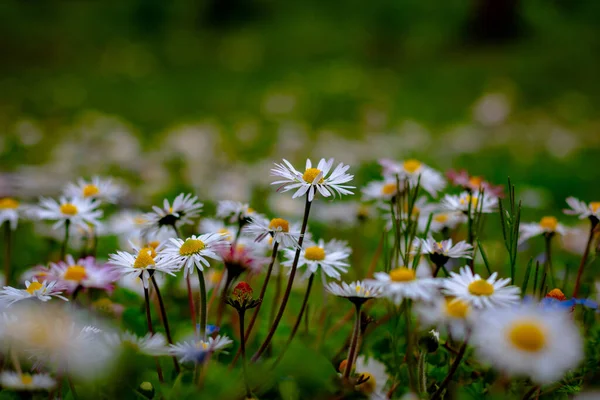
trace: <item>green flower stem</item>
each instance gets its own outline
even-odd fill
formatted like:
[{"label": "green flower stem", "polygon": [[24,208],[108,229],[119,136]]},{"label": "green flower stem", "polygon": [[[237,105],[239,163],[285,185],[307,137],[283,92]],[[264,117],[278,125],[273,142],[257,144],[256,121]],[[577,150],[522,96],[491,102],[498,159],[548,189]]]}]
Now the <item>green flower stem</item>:
[{"label": "green flower stem", "polygon": [[427,378],[426,363],[427,351],[421,351],[418,362],[418,393],[422,394],[427,392]]},{"label": "green flower stem", "polygon": [[579,292],[581,279],[589,254],[591,245],[593,240],[594,234],[595,229],[598,224],[598,220],[591,220],[591,225],[590,232],[586,246],[585,250],[580,263],[576,280],[573,293],[573,298],[577,297]]},{"label": "green flower stem", "polygon": [[247,362],[245,345],[244,332],[244,328],[245,322],[244,324],[245,309],[243,308],[238,309],[240,328],[240,337],[241,339],[240,344],[240,348],[242,360],[243,371],[244,377],[244,381],[246,393],[246,398],[252,398],[252,395],[249,383],[247,371]]},{"label": "green flower stem", "polygon": [[432,395],[431,400],[436,400],[440,399],[442,394],[446,388],[456,372],[460,363],[463,358],[466,351],[467,345],[467,339],[466,339],[461,347],[455,360],[451,366],[447,376],[441,384],[436,392]]},{"label": "green flower stem", "polygon": [[203,271],[197,268],[200,291],[199,312],[200,329],[199,333],[203,340],[206,340],[207,324],[207,318],[208,314],[207,307],[207,293]]},{"label": "green flower stem", "polygon": [[10,223],[8,220],[4,222],[4,229],[5,253],[4,266],[5,282],[4,282],[6,286],[10,286],[11,278],[11,247],[12,249],[11,240],[11,234],[12,232],[10,227]]},{"label": "green flower stem", "polygon": [[[149,333],[154,334],[152,323],[150,308],[150,304],[148,288],[144,287],[145,306],[147,323],[148,331]],[[158,378],[161,383],[164,382],[163,374],[158,358],[155,357],[156,366]]]},{"label": "green flower stem", "polygon": [[[152,283],[155,289],[160,309],[167,338],[169,344],[173,344],[173,342],[170,330],[164,302],[154,275],[152,275],[151,278]],[[174,367],[176,372],[179,373],[180,371],[180,367],[178,363],[177,358],[173,356]]]},{"label": "green flower stem", "polygon": [[355,309],[356,315],[355,324],[353,330],[352,337],[349,348],[348,355],[346,359],[346,367],[343,373],[343,377],[346,381],[349,378],[356,356],[360,333],[360,329],[361,317],[360,313],[362,304],[355,303]]}]

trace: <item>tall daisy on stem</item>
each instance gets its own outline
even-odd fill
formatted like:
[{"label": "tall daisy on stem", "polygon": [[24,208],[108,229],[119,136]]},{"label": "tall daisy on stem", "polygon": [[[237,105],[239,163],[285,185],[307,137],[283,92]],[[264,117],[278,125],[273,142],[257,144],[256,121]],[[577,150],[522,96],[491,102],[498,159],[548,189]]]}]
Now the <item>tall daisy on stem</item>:
[{"label": "tall daisy on stem", "polygon": [[11,271],[11,253],[12,231],[16,230],[20,211],[20,203],[15,199],[6,197],[0,199],[0,225],[4,225],[4,243],[5,247],[4,262],[5,285],[10,285]]},{"label": "tall daisy on stem", "polygon": [[355,187],[344,185],[352,180],[353,176],[346,173],[350,166],[341,163],[330,173],[334,160],[321,159],[316,168],[312,167],[311,161],[307,159],[305,172],[301,173],[294,168],[285,158],[282,164],[275,164],[275,168],[271,170],[272,175],[284,178],[271,184],[281,184],[280,188],[283,192],[296,189],[293,198],[306,195],[304,216],[293,263],[291,268],[287,286],[282,298],[280,308],[264,341],[252,358],[252,362],[258,360],[270,343],[286,308],[291,291],[297,268],[307,226],[310,209],[317,191],[324,197],[354,193],[349,190]]}]

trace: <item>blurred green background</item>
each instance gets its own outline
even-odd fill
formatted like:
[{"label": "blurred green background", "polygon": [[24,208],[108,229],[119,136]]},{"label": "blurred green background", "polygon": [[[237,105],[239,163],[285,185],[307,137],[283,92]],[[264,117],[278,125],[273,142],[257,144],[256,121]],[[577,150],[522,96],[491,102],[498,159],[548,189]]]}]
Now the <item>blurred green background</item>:
[{"label": "blurred green background", "polygon": [[[208,198],[226,198],[219,190],[207,187],[207,182],[223,181],[225,172],[235,187],[247,182],[269,184],[268,171],[262,164],[285,157],[293,160],[330,155],[348,163],[372,162],[379,157],[419,157],[438,169],[464,168],[502,184],[509,174],[521,189],[534,188],[528,195],[533,206],[558,209],[569,194],[590,200],[599,196],[600,123],[596,112],[600,105],[600,26],[600,3],[591,1],[452,0],[443,2],[415,0],[366,2],[362,1],[192,1],[124,0],[119,2],[7,0],[0,3],[0,159],[4,171],[17,171],[36,183],[27,193],[50,192],[52,185],[39,178],[42,172],[62,182],[81,175],[97,173],[121,175],[150,186],[139,193],[152,194],[176,181],[192,187]],[[248,198],[250,190],[243,190],[231,197]],[[26,165],[44,165],[43,170],[22,167]],[[247,173],[254,178],[234,178]]]}]

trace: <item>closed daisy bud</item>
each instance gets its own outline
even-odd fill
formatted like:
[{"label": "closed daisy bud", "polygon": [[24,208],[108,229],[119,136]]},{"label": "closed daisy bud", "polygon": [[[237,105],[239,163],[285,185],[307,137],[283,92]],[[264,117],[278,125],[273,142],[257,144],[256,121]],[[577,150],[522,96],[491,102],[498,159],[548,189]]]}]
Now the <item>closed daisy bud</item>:
[{"label": "closed daisy bud", "polygon": [[256,307],[262,301],[253,299],[253,289],[245,282],[239,282],[232,291],[232,295],[227,299],[227,303],[238,310],[238,311],[242,311]]}]

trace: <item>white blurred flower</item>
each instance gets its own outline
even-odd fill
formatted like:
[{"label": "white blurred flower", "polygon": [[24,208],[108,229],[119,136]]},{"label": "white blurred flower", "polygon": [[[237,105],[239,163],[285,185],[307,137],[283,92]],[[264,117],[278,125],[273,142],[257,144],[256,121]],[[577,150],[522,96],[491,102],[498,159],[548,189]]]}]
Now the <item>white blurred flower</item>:
[{"label": "white blurred flower", "polygon": [[16,229],[22,207],[18,201],[12,198],[7,197],[3,198],[0,198],[0,226],[5,222],[9,223],[12,230]]},{"label": "white blurred flower", "polygon": [[4,286],[2,290],[0,290],[0,302],[7,305],[11,305],[21,300],[35,298],[45,303],[55,297],[59,298],[65,301],[69,300],[60,294],[63,292],[55,286],[59,283],[56,281],[44,281],[40,284],[35,277],[31,282],[27,280],[25,283],[26,289],[19,289],[9,286]]},{"label": "white blurred flower", "polygon": [[568,215],[578,215],[580,219],[593,218],[600,219],[600,202],[597,201],[588,203],[583,202],[573,197],[570,197],[565,200],[570,207],[570,209],[565,209],[564,213]]},{"label": "white blurred flower", "polygon": [[381,272],[374,273],[374,280],[369,281],[381,287],[383,292],[383,296],[388,298],[398,305],[405,299],[428,301],[432,300],[435,296],[440,285],[440,280],[431,277],[431,270],[422,270],[426,275],[422,276],[418,276],[419,270],[415,270],[407,267],[400,267],[390,271],[389,273]]},{"label": "white blurred flower", "polygon": [[0,384],[4,389],[18,391],[50,391],[56,386],[57,382],[48,374],[34,374],[3,371],[0,375]]},{"label": "white blurred flower", "polygon": [[533,237],[544,234],[558,234],[562,236],[567,233],[567,228],[563,225],[558,222],[557,218],[550,216],[546,216],[541,219],[539,223],[521,223],[519,226],[519,242],[522,243]]},{"label": "white blurred flower", "polygon": [[468,214],[469,208],[472,215],[479,213],[490,213],[495,212],[498,205],[498,199],[489,195],[484,194],[483,198],[479,199],[478,194],[471,194],[468,192],[464,192],[459,195],[452,195],[446,194],[441,202],[441,207],[448,211],[459,211]]},{"label": "white blurred flower", "polygon": [[416,187],[418,181],[421,188],[433,196],[437,196],[438,192],[444,189],[446,182],[441,173],[415,159],[408,159],[401,162],[397,162],[389,159],[382,159],[378,161],[383,168],[383,175],[389,179],[396,179],[397,176],[401,183],[407,181],[410,187]]},{"label": "white blurred flower", "polygon": [[108,203],[115,203],[125,194],[125,187],[116,184],[110,179],[101,178],[96,176],[89,181],[79,178],[76,183],[69,182],[65,188],[63,193],[67,198],[80,197],[94,199],[98,199]]},{"label": "white blurred flower", "polygon": [[384,400],[388,398],[385,388],[390,378],[386,371],[386,366],[382,362],[378,361],[372,357],[368,359],[363,355],[356,358],[355,369],[356,374],[359,378],[360,384],[355,387],[369,397],[370,400]]},{"label": "white blurred flower", "polygon": [[60,197],[59,201],[48,198],[41,198],[39,206],[31,209],[31,215],[43,220],[53,220],[57,221],[53,226],[53,230],[63,226],[68,219],[72,225],[86,229],[90,225],[99,226],[98,219],[102,217],[103,212],[97,209],[100,205],[99,201],[85,198],[75,197],[68,199],[64,197]]}]

